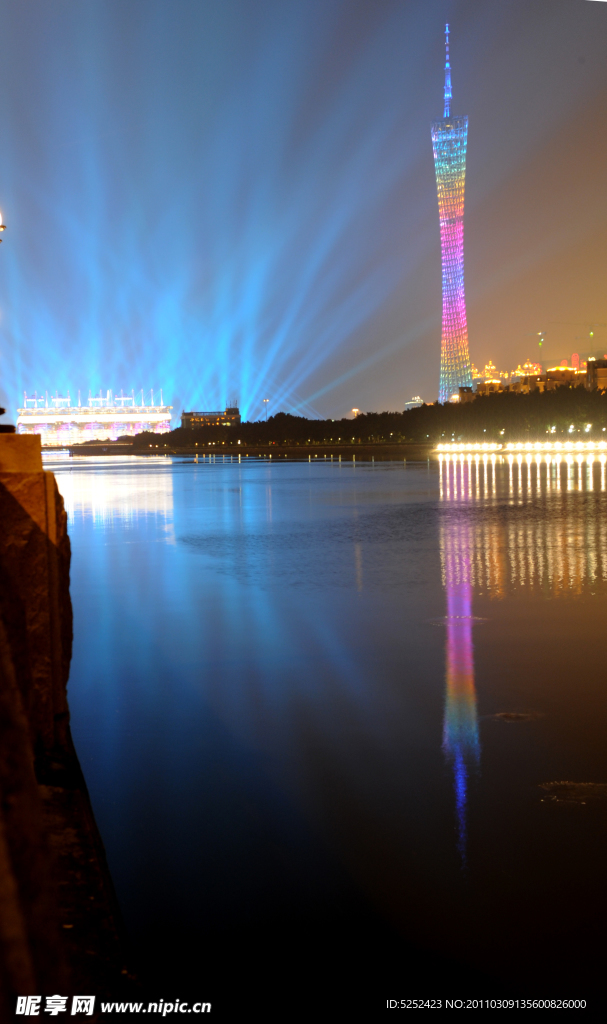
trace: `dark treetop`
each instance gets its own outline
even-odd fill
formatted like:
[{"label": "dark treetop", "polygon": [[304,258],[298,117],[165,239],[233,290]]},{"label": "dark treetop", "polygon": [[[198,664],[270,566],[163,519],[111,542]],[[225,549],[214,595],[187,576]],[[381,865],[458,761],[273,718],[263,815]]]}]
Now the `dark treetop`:
[{"label": "dark treetop", "polygon": [[281,413],[264,420],[227,427],[178,428],[163,436],[148,433],[138,434],[134,441],[134,448],[148,448],[151,443],[169,447],[189,447],[195,444],[266,445],[350,444],[422,442],[436,443],[453,440],[516,440],[541,439],[549,432],[558,435],[583,433],[598,437],[607,426],[607,394],[579,387],[562,387],[550,392],[524,394],[498,393],[477,397],[474,402],[463,404],[425,405],[409,411],[360,414],[356,419],[314,420]]}]

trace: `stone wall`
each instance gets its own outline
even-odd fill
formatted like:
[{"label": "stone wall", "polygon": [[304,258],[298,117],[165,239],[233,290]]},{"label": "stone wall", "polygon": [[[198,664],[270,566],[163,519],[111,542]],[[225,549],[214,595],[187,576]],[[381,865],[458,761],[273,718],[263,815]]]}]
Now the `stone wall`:
[{"label": "stone wall", "polygon": [[65,510],[53,473],[43,472],[39,437],[0,434],[0,1020],[13,1020],[17,995],[83,994],[116,995],[132,977],[124,963],[120,918],[104,853],[70,734],[67,689],[72,643],[72,613],[69,588],[70,548]]},{"label": "stone wall", "polygon": [[42,471],[39,438],[23,439],[15,435],[0,435],[0,988],[7,1003],[1,1008],[7,1020],[17,994],[38,994],[66,982],[66,965],[58,933],[58,910],[47,839],[43,823],[43,806],[35,772],[35,757],[48,758],[56,748],[66,750],[68,723],[66,689],[71,649],[71,607],[69,595],[69,567],[70,553],[66,517],[53,475]]}]

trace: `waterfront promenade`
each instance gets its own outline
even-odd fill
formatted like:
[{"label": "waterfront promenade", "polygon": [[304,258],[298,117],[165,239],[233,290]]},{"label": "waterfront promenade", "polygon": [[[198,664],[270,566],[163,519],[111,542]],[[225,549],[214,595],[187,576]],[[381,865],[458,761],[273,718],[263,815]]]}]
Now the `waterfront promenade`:
[{"label": "waterfront promenade", "polygon": [[334,461],[393,461],[426,459],[435,451],[435,444],[380,444],[326,445],[322,444],[298,445],[233,445],[201,443],[179,446],[164,444],[160,435],[157,443],[150,444],[149,449],[135,448],[130,444],[103,442],[71,446],[66,449],[73,456],[134,455],[140,456],[164,454],[174,456],[213,456],[234,461],[247,458],[270,458],[278,460],[303,460],[314,459]]}]

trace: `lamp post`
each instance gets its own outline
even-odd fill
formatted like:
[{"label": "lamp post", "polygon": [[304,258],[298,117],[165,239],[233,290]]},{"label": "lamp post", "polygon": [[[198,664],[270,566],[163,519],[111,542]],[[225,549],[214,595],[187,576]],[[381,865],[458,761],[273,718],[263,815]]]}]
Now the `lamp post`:
[{"label": "lamp post", "polygon": [[267,414],[269,399],[265,398],[263,401],[265,408],[265,419],[267,423]]},{"label": "lamp post", "polygon": [[[15,433],[15,426],[8,424],[0,424],[0,433]],[[2,232],[6,229],[6,225],[2,222],[2,216],[0,212],[0,232]],[[4,414],[6,410],[0,407],[0,416]],[[2,238],[0,238],[0,243],[2,242]]]}]

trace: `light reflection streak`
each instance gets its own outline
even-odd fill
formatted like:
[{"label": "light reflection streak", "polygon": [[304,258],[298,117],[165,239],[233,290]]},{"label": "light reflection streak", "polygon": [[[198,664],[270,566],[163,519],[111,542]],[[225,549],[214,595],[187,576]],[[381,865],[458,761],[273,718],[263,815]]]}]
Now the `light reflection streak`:
[{"label": "light reflection streak", "polygon": [[[400,206],[403,183],[417,180],[419,127],[404,111],[390,100],[396,93],[412,97],[426,62],[423,46],[402,61],[402,38],[418,32],[417,15],[401,5],[362,12],[337,0],[320,3],[193,3],[185,0],[156,18],[149,4],[76,5],[55,10],[49,37],[61,43],[24,42],[38,81],[37,140],[45,154],[42,173],[31,153],[29,134],[20,129],[19,100],[10,115],[4,109],[3,203],[23,213],[21,242],[33,233],[56,239],[52,250],[36,246],[32,258],[11,260],[3,287],[3,384],[9,404],[45,380],[64,393],[80,379],[95,391],[101,386],[136,388],[154,378],[176,409],[222,408],[230,396],[239,397],[244,417],[255,418],[263,413],[262,397],[271,394],[274,408],[313,416],[347,400],[352,379],[365,380],[370,367],[433,330],[431,321],[419,318],[394,339],[386,327],[369,346],[370,326],[402,294],[403,282],[414,288],[422,255],[419,245],[406,249],[392,211]],[[431,206],[407,204],[405,235],[420,238]],[[335,33],[354,33],[339,63],[329,57]],[[47,201],[24,203],[5,189],[16,178],[29,196],[45,195]],[[67,110],[77,146],[67,143],[62,111]],[[23,51],[13,46],[14,75],[19,82]],[[25,20],[14,38],[37,39]],[[124,55],[122,44],[132,30],[139,42]],[[112,246],[102,241],[102,226],[112,225]],[[63,73],[55,73],[58,48]],[[363,30],[364,46],[353,42]]]},{"label": "light reflection streak", "polygon": [[69,523],[78,520],[92,520],[95,525],[110,525],[115,522],[127,527],[136,527],[143,518],[151,516],[163,520],[172,530],[173,516],[173,479],[171,459],[163,458],[146,458],[146,468],[154,468],[155,472],[142,472],[140,467],[133,465],[132,457],[118,458],[107,457],[101,462],[100,458],[68,460],[63,464],[53,464],[53,471],[56,476],[59,489],[63,497]]},{"label": "light reflection streak", "polygon": [[595,502],[607,489],[607,456],[598,454],[589,458],[539,453],[527,457],[522,454],[497,456],[495,464],[484,456],[476,463],[474,477],[469,470],[469,455],[449,453],[439,458],[443,503],[493,504],[501,500],[508,506],[551,501],[541,516],[525,519],[524,524],[515,518],[505,517],[499,522],[478,521],[474,524],[470,548],[470,584],[486,589],[490,598],[503,597],[507,587],[538,587],[552,594],[579,593],[585,585],[607,584],[607,527],[601,505],[595,514],[589,514],[588,506],[572,499],[585,495]]},{"label": "light reflection streak", "polygon": [[[471,770],[479,764],[480,749],[477,723],[472,631],[473,622],[472,601],[475,586],[491,599],[503,598],[508,588],[542,589],[554,597],[562,594],[579,595],[585,587],[607,586],[607,519],[602,496],[607,488],[607,456],[603,454],[558,454],[539,452],[501,455],[446,452],[439,455],[440,501],[445,508],[440,527],[441,571],[447,606],[445,702],[442,749],[453,774],[459,853],[463,867],[466,863],[468,784]],[[543,514],[522,519],[514,510],[496,519],[468,514],[475,506],[492,508],[500,499],[505,509],[532,502]]]},{"label": "light reflection streak", "polygon": [[458,841],[457,845],[463,867],[466,863],[467,827],[467,794],[469,771],[479,762],[479,745],[473,660],[470,569],[470,539],[468,527],[455,520],[441,525],[440,544],[443,578],[447,600],[446,635],[446,687],[442,745],[445,756],[452,769],[455,795]]},{"label": "light reflection streak", "polygon": [[356,584],[357,592],[361,593],[363,589],[363,575],[362,552],[362,546],[358,541],[354,545],[355,566]]}]

